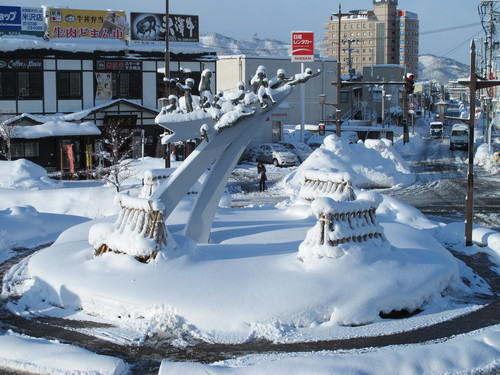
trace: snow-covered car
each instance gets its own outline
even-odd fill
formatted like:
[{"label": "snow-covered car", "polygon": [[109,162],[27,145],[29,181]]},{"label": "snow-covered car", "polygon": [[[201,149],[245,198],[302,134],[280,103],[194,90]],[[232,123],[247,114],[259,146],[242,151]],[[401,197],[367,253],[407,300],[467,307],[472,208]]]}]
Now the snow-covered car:
[{"label": "snow-covered car", "polygon": [[290,166],[298,164],[298,157],[294,153],[290,151],[282,145],[278,143],[265,143],[267,144],[262,144],[250,150],[250,160],[256,162],[260,162],[272,164],[276,166]]},{"label": "snow-covered car", "polygon": [[300,142],[288,142],[282,141],[278,143],[282,145],[285,147],[296,155],[297,155],[299,163],[301,163],[309,157],[309,156],[313,151],[307,144]]},{"label": "snow-covered car", "polygon": [[359,141],[358,133],[354,131],[342,131],[341,134],[341,139],[346,141],[350,144],[357,143],[358,139]]}]

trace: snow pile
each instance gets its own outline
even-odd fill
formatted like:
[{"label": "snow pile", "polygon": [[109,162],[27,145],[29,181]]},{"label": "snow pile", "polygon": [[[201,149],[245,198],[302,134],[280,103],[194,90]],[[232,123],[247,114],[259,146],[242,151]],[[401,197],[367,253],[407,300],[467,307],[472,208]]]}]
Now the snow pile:
[{"label": "snow pile", "polygon": [[[93,249],[85,245],[90,223],[69,229],[50,247],[35,254],[20,265],[26,272],[10,272],[4,279],[4,292],[21,288],[24,292],[20,299],[10,304],[9,308],[22,314],[59,314],[57,306],[64,308],[65,316],[75,315],[81,318],[103,319],[139,335],[166,330],[181,342],[192,340],[212,342],[244,342],[252,338],[262,338],[274,341],[303,341],[313,337],[334,338],[343,333],[338,327],[381,322],[379,314],[399,310],[413,311],[420,309],[439,312],[449,291],[468,291],[461,281],[456,260],[435,240],[426,233],[401,223],[387,222],[385,216],[379,217],[388,241],[392,244],[392,251],[368,242],[366,247],[351,248],[346,256],[336,259],[313,259],[303,262],[297,259],[299,245],[317,219],[295,212],[295,208],[256,207],[243,209],[220,209],[210,244],[195,244],[180,235],[192,202],[191,195],[176,210],[167,223],[177,245],[166,257],[161,256],[148,264],[139,263],[129,255],[109,253],[93,258]],[[160,309],[171,318],[159,321],[156,314],[148,313]],[[400,206],[391,204],[384,211],[398,211]],[[129,314],[122,314],[125,307]]]},{"label": "snow pile", "polygon": [[215,375],[242,375],[265,374],[283,375],[294,374],[350,374],[354,375],[373,374],[470,374],[476,373],[493,374],[498,368],[500,353],[500,326],[494,326],[486,330],[479,330],[469,334],[459,335],[444,341],[434,341],[424,345],[418,344],[377,348],[369,348],[350,351],[342,350],[333,351],[285,353],[255,354],[217,362],[210,364],[204,364],[188,362],[172,362],[168,360],[163,361],[160,368],[159,375],[181,374],[200,375],[210,374]]},{"label": "snow pile", "polygon": [[494,153],[493,149],[486,144],[482,144],[478,146],[475,152],[474,159],[474,164],[480,166],[489,171],[493,174],[500,173],[500,163],[494,159]]},{"label": "snow pile", "polygon": [[403,138],[403,134],[395,140],[393,146],[396,151],[402,156],[407,157],[411,157],[420,154],[423,148],[424,141],[418,132],[414,132],[413,135],[410,131],[409,138],[409,142],[404,144]]},{"label": "snow pile", "polygon": [[56,375],[62,375],[72,373],[76,373],[80,375],[124,375],[129,373],[129,366],[121,359],[96,354],[84,349],[63,344],[57,341],[33,338],[26,336],[13,333],[10,331],[0,337],[0,368],[7,368],[13,370],[32,373],[40,373]]},{"label": "snow pile", "polygon": [[409,172],[402,160],[391,146],[389,142],[379,141],[368,142],[370,148],[362,142],[351,144],[346,140],[340,139],[334,135],[328,135],[324,140],[322,147],[317,149],[302,163],[294,174],[290,176],[286,182],[292,190],[300,189],[300,183],[306,170],[318,170],[335,173],[344,172],[350,176],[353,186],[360,188],[391,187],[398,185],[409,185],[415,181],[415,176]]},{"label": "snow pile", "polygon": [[15,254],[11,249],[27,247],[33,247],[54,241],[60,233],[70,227],[86,221],[85,218],[66,215],[59,215],[55,214],[41,213],[31,206],[13,206],[4,210],[0,210],[0,262],[4,261]]},{"label": "snow pile", "polygon": [[62,187],[62,182],[54,180],[48,177],[46,170],[42,167],[32,162],[25,159],[19,159],[14,161],[0,161],[0,175],[2,176],[0,180],[0,188],[17,189],[29,189],[33,190],[50,189],[58,188]]}]

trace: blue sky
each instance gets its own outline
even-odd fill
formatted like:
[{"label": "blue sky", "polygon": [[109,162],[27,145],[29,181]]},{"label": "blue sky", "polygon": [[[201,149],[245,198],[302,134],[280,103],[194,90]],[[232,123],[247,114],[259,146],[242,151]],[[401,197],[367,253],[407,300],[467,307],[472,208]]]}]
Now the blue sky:
[{"label": "blue sky", "polygon": [[[291,31],[314,31],[316,40],[323,40],[324,26],[328,21],[330,14],[338,11],[339,1],[317,0],[300,1],[296,0],[254,0],[250,1],[226,0],[203,1],[197,0],[169,0],[170,13],[199,15],[200,19],[200,33],[216,32],[240,40],[247,40],[256,34],[259,39],[271,38],[289,42]],[[484,37],[477,8],[480,0],[399,0],[399,8],[419,14],[421,35],[420,42],[420,53],[450,57],[466,64],[470,63],[470,42],[473,37]],[[146,11],[160,13],[165,12],[166,0],[150,0],[141,3],[136,1],[124,0],[87,0],[83,3],[79,0],[59,0],[55,3],[44,0],[20,0],[19,6],[49,5],[79,9],[103,9],[103,3],[107,9],[130,11]],[[372,0],[345,0],[341,2],[343,12],[355,9],[373,9]],[[438,32],[434,31],[452,28],[452,30]],[[463,27],[475,23],[478,25],[471,27]],[[3,4],[8,5],[7,0]]]}]

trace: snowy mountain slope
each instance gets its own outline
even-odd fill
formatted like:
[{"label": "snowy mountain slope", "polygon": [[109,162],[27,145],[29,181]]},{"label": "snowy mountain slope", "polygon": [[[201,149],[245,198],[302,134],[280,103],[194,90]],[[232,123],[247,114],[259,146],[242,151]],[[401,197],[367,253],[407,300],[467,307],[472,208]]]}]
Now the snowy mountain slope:
[{"label": "snowy mountain slope", "polygon": [[209,33],[200,36],[200,42],[206,47],[212,48],[216,50],[218,55],[226,55],[243,54],[255,56],[290,56],[290,44],[282,41],[267,39],[258,39],[255,34],[250,41],[237,40],[217,33]]},{"label": "snowy mountain slope", "polygon": [[[216,50],[218,55],[226,55],[243,54],[255,56],[290,56],[290,43],[272,39],[259,39],[255,34],[250,41],[239,40],[216,33],[208,33],[200,36],[200,41],[204,46],[212,48]],[[421,55],[419,58],[419,80],[433,79],[438,81],[443,84],[447,84],[451,80],[468,76],[469,68],[468,66],[452,59],[430,55]],[[323,56],[323,49],[322,40],[316,43],[315,49],[318,56]]]},{"label": "snowy mountain slope", "polygon": [[421,55],[419,58],[419,79],[422,80],[426,79],[435,80],[443,84],[447,84],[451,80],[455,80],[459,78],[469,77],[470,67],[455,60],[448,58],[431,55]]}]

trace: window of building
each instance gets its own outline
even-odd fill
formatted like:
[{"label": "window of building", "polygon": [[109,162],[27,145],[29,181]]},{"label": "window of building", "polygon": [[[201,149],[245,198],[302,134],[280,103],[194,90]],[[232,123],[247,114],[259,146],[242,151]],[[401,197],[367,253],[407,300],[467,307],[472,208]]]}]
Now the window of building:
[{"label": "window of building", "polygon": [[133,72],[124,71],[120,72],[112,72],[112,94],[113,98],[132,98],[136,99],[141,98],[142,94],[141,75],[139,72]]},{"label": "window of building", "polygon": [[81,72],[63,71],[59,71],[57,74],[57,95],[59,99],[82,99],[82,79]]},{"label": "window of building", "polygon": [[15,98],[16,94],[15,72],[11,71],[0,71],[0,97],[5,98]]},{"label": "window of building", "polygon": [[15,142],[11,143],[11,154],[13,158],[35,157],[39,157],[39,143],[36,141],[30,141],[28,142]]},{"label": "window of building", "polygon": [[0,98],[5,99],[41,99],[43,91],[43,76],[41,71],[0,71]]}]

